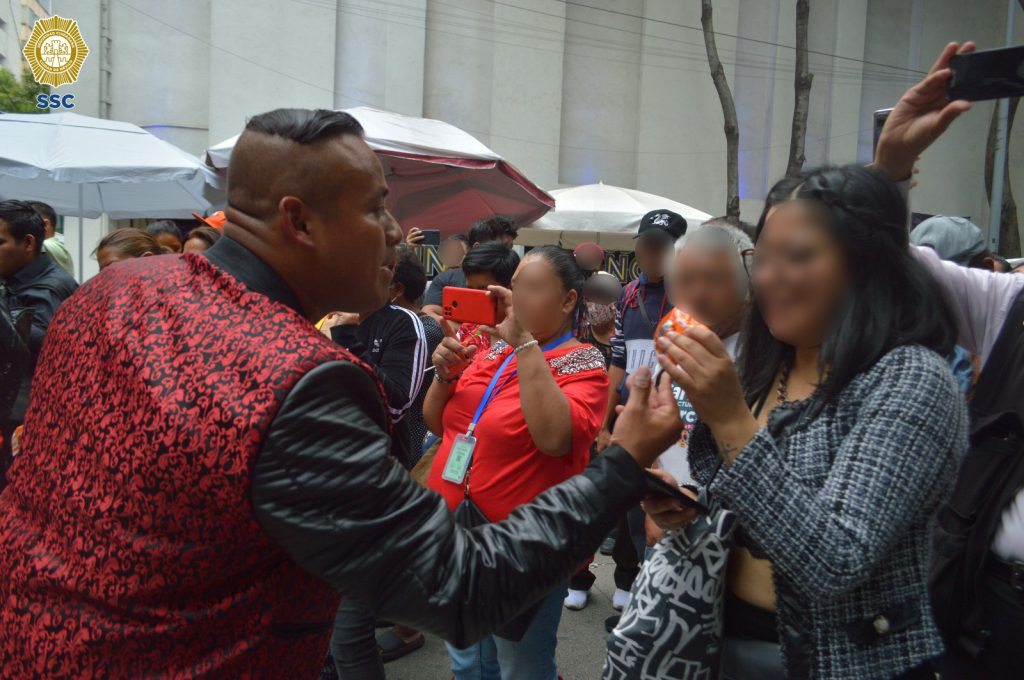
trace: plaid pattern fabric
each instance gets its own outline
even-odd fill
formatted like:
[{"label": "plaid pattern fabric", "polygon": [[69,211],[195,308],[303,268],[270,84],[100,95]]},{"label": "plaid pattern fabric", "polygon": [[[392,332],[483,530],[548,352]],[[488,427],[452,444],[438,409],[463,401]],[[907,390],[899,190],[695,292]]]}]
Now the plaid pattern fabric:
[{"label": "plaid pattern fabric", "polygon": [[806,417],[807,402],[778,407],[733,465],[714,474],[720,460],[709,429],[701,422],[691,436],[689,454],[695,478],[734,510],[747,533],[772,559],[783,651],[790,676],[839,679],[890,678],[942,653],[943,645],[933,619],[926,587],[930,526],[939,503],[951,492],[957,466],[968,445],[966,408],[945,359],[919,346],[902,346],[891,351],[853,381],[815,418]]}]

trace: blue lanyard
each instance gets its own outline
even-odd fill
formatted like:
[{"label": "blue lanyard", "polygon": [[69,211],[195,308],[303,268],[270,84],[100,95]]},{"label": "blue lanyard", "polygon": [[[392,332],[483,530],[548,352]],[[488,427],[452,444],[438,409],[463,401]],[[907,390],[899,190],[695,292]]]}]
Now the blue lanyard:
[{"label": "blue lanyard", "polygon": [[[483,414],[502,387],[516,377],[518,371],[514,371],[499,387],[498,382],[511,360],[516,356],[514,349],[504,360],[498,370],[492,378],[476,410],[472,420],[467,430],[467,435],[472,435],[476,426]],[[573,338],[573,333],[569,332],[542,347],[542,352],[546,352]]]}]

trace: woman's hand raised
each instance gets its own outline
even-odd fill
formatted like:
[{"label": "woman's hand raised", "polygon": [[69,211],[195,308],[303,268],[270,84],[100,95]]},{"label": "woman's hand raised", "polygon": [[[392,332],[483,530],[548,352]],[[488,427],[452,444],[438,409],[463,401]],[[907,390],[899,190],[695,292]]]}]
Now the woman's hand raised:
[{"label": "woman's hand raised", "polygon": [[670,333],[658,340],[659,362],[666,373],[683,389],[700,419],[709,426],[718,445],[720,454],[729,465],[756,434],[759,427],[744,399],[742,389],[735,366],[724,345],[715,333],[704,327],[692,326],[684,334]]},{"label": "woman's hand raised", "polygon": [[432,357],[432,362],[439,376],[445,380],[451,380],[460,375],[470,362],[477,349],[476,345],[464,346],[455,338],[447,335],[437,347]]},{"label": "woman's hand raised", "polygon": [[626,405],[617,407],[618,417],[611,438],[611,444],[622,446],[643,468],[650,467],[661,453],[678,441],[683,427],[677,403],[672,393],[670,382],[664,379],[658,387],[652,386],[652,375],[649,368],[641,366],[628,379],[629,395]]},{"label": "woman's hand raised", "polygon": [[515,348],[534,339],[531,333],[522,328],[514,312],[512,301],[512,292],[507,288],[499,286],[488,286],[488,294],[496,300],[499,310],[504,310],[504,318],[497,327],[481,326],[481,330],[493,336],[498,337],[512,347]]},{"label": "woman's hand raised", "polygon": [[963,100],[949,101],[947,97],[947,84],[951,76],[950,61],[954,55],[974,52],[975,44],[969,41],[962,44],[949,43],[932,66],[927,76],[903,95],[892,110],[879,137],[875,158],[875,167],[886,172],[893,181],[903,181],[911,176],[913,167],[920,154],[937,139],[959,115],[970,108],[970,102]]}]

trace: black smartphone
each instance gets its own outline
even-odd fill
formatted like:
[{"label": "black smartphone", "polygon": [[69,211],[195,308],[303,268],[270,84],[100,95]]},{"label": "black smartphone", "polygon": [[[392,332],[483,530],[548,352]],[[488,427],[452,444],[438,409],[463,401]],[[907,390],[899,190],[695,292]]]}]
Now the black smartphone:
[{"label": "black smartphone", "polygon": [[440,246],[441,240],[441,234],[439,229],[425,229],[420,232],[424,235],[419,245],[430,246]]},{"label": "black smartphone", "polygon": [[954,56],[950,63],[952,74],[948,84],[948,97],[951,101],[961,99],[976,101],[1013,97],[1024,95],[1024,45],[988,50]]},{"label": "black smartphone", "polygon": [[647,495],[676,500],[680,501],[683,505],[694,509],[706,515],[709,511],[708,507],[684,493],[681,489],[670,484],[649,470],[644,470],[645,484],[645,491]]}]

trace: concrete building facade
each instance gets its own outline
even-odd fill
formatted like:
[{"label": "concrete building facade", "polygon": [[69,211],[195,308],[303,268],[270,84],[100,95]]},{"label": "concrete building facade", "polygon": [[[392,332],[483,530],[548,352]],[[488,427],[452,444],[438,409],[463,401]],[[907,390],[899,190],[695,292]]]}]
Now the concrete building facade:
[{"label": "concrete building facade", "polygon": [[[725,207],[725,145],[720,104],[709,75],[697,0],[179,0],[53,0],[52,12],[77,19],[91,50],[80,81],[72,86],[81,113],[128,120],[194,153],[240,131],[248,116],[280,106],[341,108],[366,105],[445,120],[471,132],[546,188],[601,181],[659,194],[718,215]],[[810,16],[810,69],[814,76],[806,145],[807,164],[867,162],[872,154],[871,111],[888,106],[917,79],[949,40],[974,39],[982,49],[1003,45],[1007,0],[812,0]],[[795,0],[716,0],[714,20],[718,46],[739,110],[742,217],[756,221],[767,188],[786,170],[793,102]],[[993,103],[978,103],[924,158],[912,205],[918,212],[968,215],[984,229],[989,216],[983,181],[984,151]],[[1024,203],[1024,126],[1017,126],[1010,144],[1011,179],[1019,203]],[[1017,40],[1024,43],[1024,18],[1018,21]]]}]

